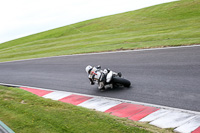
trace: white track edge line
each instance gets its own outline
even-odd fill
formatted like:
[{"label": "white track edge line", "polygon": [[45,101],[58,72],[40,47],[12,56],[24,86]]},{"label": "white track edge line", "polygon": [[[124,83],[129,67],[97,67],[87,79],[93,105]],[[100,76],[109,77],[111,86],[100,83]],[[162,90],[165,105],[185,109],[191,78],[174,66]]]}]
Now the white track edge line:
[{"label": "white track edge line", "polygon": [[[118,101],[126,103],[130,103],[137,104],[141,105],[154,107],[162,109],[166,109],[174,111],[178,111],[192,114],[200,115],[200,112],[190,110],[182,109],[171,107],[159,105],[147,103],[139,102],[128,100],[121,99],[115,98],[106,97],[100,96],[91,95],[78,93],[72,92],[67,92],[70,93],[80,95],[99,98],[102,98],[110,100]],[[14,87],[23,87],[27,88],[38,89],[52,91],[66,92],[68,91],[62,91],[50,89],[46,89],[42,88],[34,87],[19,85],[12,84],[0,83],[0,85]]]},{"label": "white track edge line", "polygon": [[199,47],[200,45],[196,44],[198,45],[188,45],[176,46],[172,47],[174,46],[169,47],[157,48],[143,49],[127,50],[118,51],[102,52],[90,53],[80,54],[64,55],[56,56],[46,57],[36,58],[28,59],[20,60],[10,61],[0,62],[0,64],[5,63],[18,62],[35,60],[46,59],[54,58],[65,57],[80,56],[95,55],[108,54],[119,53],[134,52],[150,51],[158,50],[173,49],[184,48]]}]

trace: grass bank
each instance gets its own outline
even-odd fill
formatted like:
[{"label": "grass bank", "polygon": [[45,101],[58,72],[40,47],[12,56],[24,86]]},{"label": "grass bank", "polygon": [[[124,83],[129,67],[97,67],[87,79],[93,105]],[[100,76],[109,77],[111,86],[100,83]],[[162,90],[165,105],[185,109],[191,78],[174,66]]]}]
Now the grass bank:
[{"label": "grass bank", "polygon": [[135,49],[156,47],[175,46],[183,45],[200,44],[200,7],[200,0],[181,0],[175,2],[167,3],[146,8],[134,11],[103,17],[82,22],[70,25],[55,29],[21,38],[15,40],[0,44],[0,62],[6,61],[53,56],[74,54],[94,52],[115,50],[124,49]]},{"label": "grass bank", "polygon": [[38,96],[23,90],[16,88],[12,88],[8,87],[0,86],[0,120],[10,127],[11,129],[17,133],[62,133],[67,132],[84,133],[103,133],[101,132],[108,133],[112,132],[119,133],[148,133],[152,132],[163,133],[169,133],[173,131],[170,129],[166,130],[155,127],[145,123],[134,122],[124,118],[120,118],[104,113],[98,112],[69,104],[42,98]]}]

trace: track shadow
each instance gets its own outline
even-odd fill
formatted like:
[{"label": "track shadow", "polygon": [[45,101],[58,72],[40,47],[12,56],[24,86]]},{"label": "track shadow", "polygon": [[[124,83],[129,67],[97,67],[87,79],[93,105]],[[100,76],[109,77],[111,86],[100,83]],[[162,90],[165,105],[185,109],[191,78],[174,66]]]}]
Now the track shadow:
[{"label": "track shadow", "polygon": [[120,87],[108,88],[103,90],[99,90],[97,87],[97,91],[105,93],[108,92],[118,92],[128,90],[133,88],[133,86],[129,86],[131,87]]}]

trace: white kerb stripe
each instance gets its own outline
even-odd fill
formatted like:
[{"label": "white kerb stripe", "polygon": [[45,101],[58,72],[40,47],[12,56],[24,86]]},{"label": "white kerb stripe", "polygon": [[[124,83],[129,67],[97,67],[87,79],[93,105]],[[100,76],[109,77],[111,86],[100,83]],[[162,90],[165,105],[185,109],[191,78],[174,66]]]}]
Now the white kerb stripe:
[{"label": "white kerb stripe", "polygon": [[177,111],[172,111],[172,112],[165,115],[151,122],[150,124],[163,128],[175,128],[185,123],[195,117],[195,115],[181,112]]},{"label": "white kerb stripe", "polygon": [[111,100],[109,100],[101,98],[93,98],[91,99],[90,99],[78,105],[79,106],[85,107],[87,108],[94,109],[98,111],[102,111],[103,112],[121,103],[122,102]]},{"label": "white kerb stripe", "polygon": [[159,110],[154,112],[140,120],[140,121],[145,122],[149,122],[157,119],[167,114],[168,113],[172,112],[173,111],[162,109]]},{"label": "white kerb stripe", "polygon": [[60,91],[56,91],[54,92],[53,92],[43,96],[45,98],[49,98],[53,100],[58,100],[68,96],[72,94],[72,93]]},{"label": "white kerb stripe", "polygon": [[175,129],[174,131],[184,133],[190,133],[196,129],[200,126],[200,115],[197,115],[197,116],[186,123]]}]

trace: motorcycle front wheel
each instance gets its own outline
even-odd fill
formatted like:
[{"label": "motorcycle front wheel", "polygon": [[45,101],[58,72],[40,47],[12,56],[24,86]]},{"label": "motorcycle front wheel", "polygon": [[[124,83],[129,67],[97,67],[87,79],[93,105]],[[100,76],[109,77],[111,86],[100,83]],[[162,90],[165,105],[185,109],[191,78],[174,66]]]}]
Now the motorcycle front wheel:
[{"label": "motorcycle front wheel", "polygon": [[125,87],[130,87],[131,83],[129,80],[119,77],[113,77],[113,79],[112,80],[114,84],[119,84],[124,86]]}]

